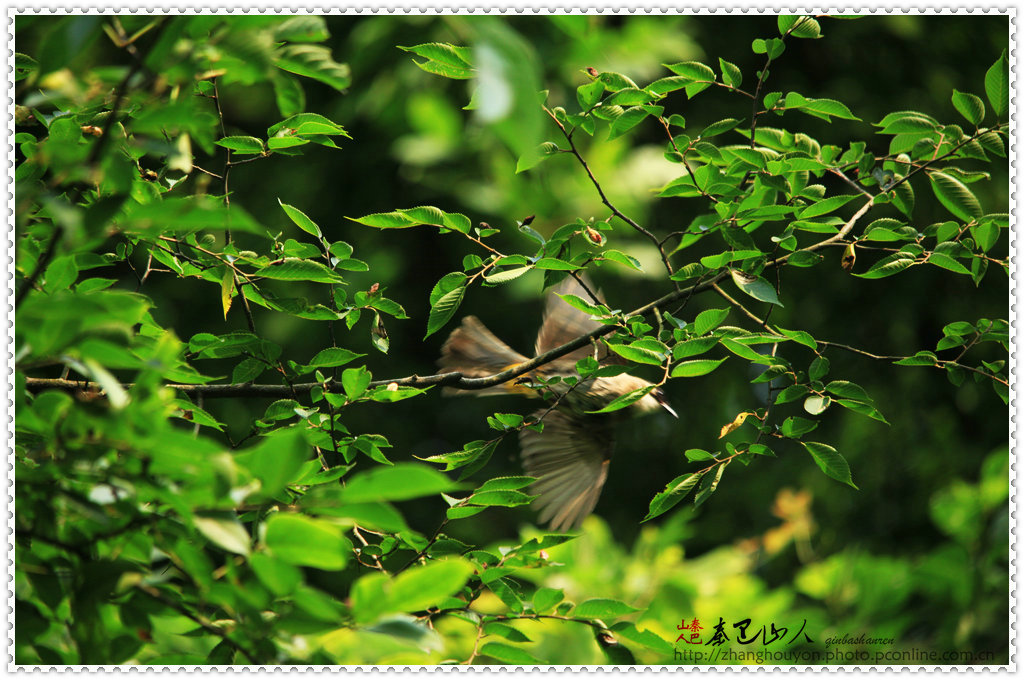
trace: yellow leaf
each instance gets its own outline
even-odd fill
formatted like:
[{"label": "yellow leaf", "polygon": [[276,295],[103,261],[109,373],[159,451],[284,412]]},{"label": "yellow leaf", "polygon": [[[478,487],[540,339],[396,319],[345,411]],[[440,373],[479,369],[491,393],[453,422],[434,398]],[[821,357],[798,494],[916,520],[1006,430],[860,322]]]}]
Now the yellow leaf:
[{"label": "yellow leaf", "polygon": [[221,301],[225,320],[230,309],[235,291],[235,279],[232,269],[227,269],[221,280]]},{"label": "yellow leaf", "polygon": [[720,434],[719,439],[723,438],[740,427],[745,421],[747,417],[754,414],[750,412],[743,412],[738,415],[735,418],[732,422],[723,426]]},{"label": "yellow leaf", "polygon": [[850,243],[845,250],[841,262],[841,267],[847,271],[852,271],[856,260],[855,244]]}]

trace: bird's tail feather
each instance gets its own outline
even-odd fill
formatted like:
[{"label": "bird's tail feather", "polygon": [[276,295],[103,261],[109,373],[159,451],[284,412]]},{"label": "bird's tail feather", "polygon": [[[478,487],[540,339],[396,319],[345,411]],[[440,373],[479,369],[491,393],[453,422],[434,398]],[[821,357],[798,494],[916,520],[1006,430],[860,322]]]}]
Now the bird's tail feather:
[{"label": "bird's tail feather", "polygon": [[[477,378],[490,376],[517,364],[527,361],[526,357],[513,350],[494,335],[475,316],[468,316],[463,319],[460,327],[454,330],[443,345],[439,365],[444,372],[460,372],[466,377]],[[533,391],[510,382],[472,392],[477,395],[504,394],[522,392],[533,396]],[[446,388],[445,392],[465,392]]]}]

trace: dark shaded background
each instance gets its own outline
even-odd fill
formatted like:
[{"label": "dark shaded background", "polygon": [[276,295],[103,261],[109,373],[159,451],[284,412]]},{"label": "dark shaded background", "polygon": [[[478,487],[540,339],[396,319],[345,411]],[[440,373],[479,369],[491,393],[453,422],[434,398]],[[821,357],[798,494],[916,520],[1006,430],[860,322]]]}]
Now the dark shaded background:
[{"label": "dark shaded background", "polygon": [[[501,243],[510,250],[530,247],[511,230],[515,220],[536,213],[535,227],[546,233],[578,216],[603,218],[607,212],[567,157],[514,177],[514,158],[459,108],[469,100],[466,85],[423,74],[396,45],[459,40],[444,19],[419,17],[405,20],[332,18],[333,48],[353,68],[352,94],[343,97],[309,86],[309,107],[345,124],[354,138],[341,153],[319,149],[300,158],[275,158],[272,170],[255,164],[234,171],[235,199],[272,226],[294,231],[276,205],[276,199],[301,207],[331,235],[347,239],[372,268],[350,287],[380,281],[413,319],[392,324],[390,355],[375,355],[366,332],[341,344],[369,353],[376,377],[430,372],[447,331],[421,342],[428,310],[426,292],[443,274],[456,269],[472,245],[425,229],[378,233],[343,218],[428,203],[510,231]],[[1006,409],[987,385],[952,386],[941,372],[898,367],[830,349],[831,375],[855,380],[874,395],[891,428],[846,412],[828,413],[814,437],[835,443],[849,460],[861,493],[833,485],[798,448],[728,475],[686,545],[694,553],[764,528],[774,521],[764,510],[781,484],[794,484],[814,489],[826,550],[855,541],[869,548],[925,548],[937,539],[927,516],[927,500],[942,478],[976,476],[980,457],[1006,441]],[[1007,43],[1007,19],[899,16],[824,22],[825,39],[791,42],[771,74],[767,88],[841,100],[863,120],[826,122],[792,113],[768,124],[801,129],[825,144],[868,138],[871,149],[884,153],[888,137],[871,138],[871,124],[893,110],[918,109],[949,123],[959,118],[948,99],[953,88],[982,94],[984,73]],[[873,281],[852,278],[839,268],[837,251],[826,266],[785,271],[783,295],[789,306],[772,313],[777,323],[881,354],[907,354],[934,347],[945,322],[1005,317],[1008,304],[1006,277],[993,269],[977,291],[969,279],[922,266],[895,278]],[[508,21],[537,50],[552,103],[572,102],[586,66],[625,72],[640,83],[666,75],[659,63],[693,59],[714,63],[719,55],[741,66],[748,86],[763,59],[750,53],[751,40],[774,33],[774,17],[574,18],[571,27],[545,18],[515,18]],[[680,453],[688,447],[715,449],[718,429],[740,411],[758,404],[744,366],[734,361],[712,376],[668,385],[669,396],[683,416],[678,422],[659,415],[626,428],[599,511],[628,542],[652,495],[688,467]],[[458,448],[463,441],[488,436],[484,417],[495,410],[524,412],[528,405],[517,399],[434,399],[393,405],[382,424],[380,408],[352,409],[353,429],[380,430],[393,440],[397,459]],[[617,205],[659,234],[686,225],[701,207],[682,200],[651,201],[645,187],[618,185],[615,164],[634,162],[630,147],[653,145],[644,160],[656,164],[663,136],[650,124],[633,136],[608,145],[597,140],[589,156]],[[529,352],[540,316],[540,275],[495,290],[471,292],[463,306],[520,351]],[[678,94],[668,104],[696,129],[727,116],[750,118],[746,100],[712,89],[690,102]],[[271,96],[227,92],[227,119],[239,133],[257,134],[278,119]],[[608,267],[596,276],[617,307],[632,308],[663,292],[664,286]],[[299,357],[324,346],[327,335],[276,317],[263,323]],[[198,285],[195,291],[178,290],[181,308],[160,310],[169,315],[190,310],[197,332],[218,312],[217,300]],[[990,169],[996,180],[978,190],[986,211],[1004,211],[1008,196],[1007,164],[1000,158]],[[920,183],[916,224],[925,225],[948,218]],[[531,514],[508,511],[485,531],[508,531]],[[515,446],[510,443],[493,463],[515,471]],[[692,312],[726,305],[710,293],[692,302]],[[611,242],[628,251],[635,238],[619,225]],[[416,144],[437,147],[426,161],[410,148]],[[425,121],[416,104],[436,110],[437,119]],[[186,336],[187,318],[172,323]]]},{"label": "dark shaded background", "polygon": [[[459,269],[472,244],[428,229],[378,232],[343,218],[416,205],[435,205],[503,229],[496,246],[507,252],[531,248],[514,230],[515,220],[535,213],[534,227],[545,234],[578,217],[603,219],[608,213],[572,158],[555,158],[527,173],[514,175],[516,157],[463,107],[470,100],[467,84],[424,74],[397,45],[462,41],[462,21],[437,17],[330,17],[336,59],[352,66],[353,85],[346,97],[306,80],[307,110],[320,112],[345,126],[353,137],[340,152],[322,148],[239,167],[232,172],[233,201],[288,237],[303,238],[277,206],[278,199],[306,211],[332,239],[348,240],[372,270],[349,276],[351,292],[379,282],[412,318],[388,324],[392,351],[385,357],[374,350],[364,321],[338,344],[367,354],[376,378],[431,373],[448,328],[424,341],[430,287],[445,273]],[[730,468],[716,494],[685,523],[668,515],[654,521],[693,558],[777,525],[769,507],[781,487],[805,488],[813,495],[814,549],[820,557],[846,550],[915,559],[946,540],[930,518],[930,501],[953,480],[977,481],[983,457],[1007,444],[1007,409],[988,385],[968,380],[958,389],[938,370],[896,366],[830,348],[831,378],[853,380],[868,389],[891,427],[836,408],[826,413],[812,439],[832,443],[849,460],[859,493],[824,476],[800,446],[780,444],[777,457]],[[885,16],[849,21],[823,20],[823,40],[790,40],[765,89],[842,100],[861,120],[829,123],[793,112],[765,124],[803,131],[825,144],[867,140],[871,151],[885,154],[889,137],[874,136],[871,123],[896,110],[918,109],[946,123],[963,123],[949,100],[953,88],[984,96],[983,75],[1009,42],[1007,17]],[[781,295],[787,306],[772,313],[774,323],[880,354],[905,355],[933,347],[949,321],[1007,317],[1008,289],[1006,275],[993,268],[978,289],[968,278],[924,265],[883,281],[855,279],[840,268],[838,249],[820,267],[784,271]],[[660,64],[695,59],[717,67],[718,56],[739,65],[750,88],[764,59],[749,50],[752,39],[777,35],[775,17],[593,17],[507,18],[536,53],[551,104],[575,105],[575,87],[586,82],[585,67],[623,72],[642,84],[669,74]],[[689,467],[682,453],[687,448],[717,449],[719,429],[739,412],[762,405],[745,363],[733,360],[708,377],[670,382],[667,392],[681,419],[658,415],[623,426],[610,478],[596,512],[607,521],[616,542],[631,546],[652,496]],[[350,430],[380,432],[391,440],[393,461],[458,449],[466,441],[490,437],[484,418],[494,411],[528,412],[532,405],[517,399],[447,399],[438,393],[389,406],[356,405],[346,413]],[[582,149],[615,203],[658,235],[684,227],[703,209],[698,200],[654,199],[651,191],[670,179],[673,167],[661,158],[662,132],[650,123],[624,138],[607,143],[602,132]],[[460,313],[473,313],[515,348],[529,353],[542,308],[540,275],[530,275],[504,287],[470,291]],[[161,304],[153,314],[181,336],[246,328],[238,309],[223,322],[216,289],[204,283],[153,279],[149,294]],[[262,135],[279,118],[271,91],[237,86],[221,89],[229,134]],[[284,345],[286,355],[305,360],[329,344],[326,327],[256,310],[260,333]],[[694,131],[725,117],[750,118],[749,101],[713,87],[690,102],[681,92],[670,96],[667,111],[681,113]],[[633,308],[666,292],[666,283],[609,266],[594,274],[613,307]],[[533,512],[496,509],[449,527],[451,535],[476,543],[514,534]],[[973,185],[986,212],[1008,212],[1008,163],[995,158],[991,182]],[[975,648],[1005,648],[1005,600],[995,596],[984,614],[993,618],[972,641]],[[792,548],[758,565],[756,573],[771,587],[788,583],[802,562]],[[247,400],[206,403],[239,436],[263,406]],[[639,256],[653,277],[659,272],[651,252],[621,223],[611,235],[612,246]],[[921,227],[949,218],[920,179],[914,225]],[[517,473],[517,446],[505,442],[480,478]],[[406,515],[418,530],[433,531],[442,510],[431,500]],[[711,293],[693,299],[685,316],[726,304]],[[1005,544],[1005,517],[978,539],[985,545]],[[920,622],[944,615],[938,602],[914,601]],[[773,419],[802,414],[798,403],[776,409]],[[230,373],[230,366],[199,366],[207,374]],[[1000,359],[992,349],[978,348],[975,359]],[[872,255],[861,252],[858,271],[868,268]],[[848,191],[827,178],[829,193]],[[871,218],[896,212],[883,206]],[[1005,258],[1005,242],[992,254]]]}]

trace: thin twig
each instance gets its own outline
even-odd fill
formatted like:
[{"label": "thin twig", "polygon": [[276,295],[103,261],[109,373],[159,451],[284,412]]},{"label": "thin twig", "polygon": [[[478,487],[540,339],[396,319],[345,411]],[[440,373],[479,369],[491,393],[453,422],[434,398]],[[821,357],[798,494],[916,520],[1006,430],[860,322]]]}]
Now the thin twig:
[{"label": "thin twig", "polygon": [[[86,162],[88,166],[93,166],[100,160],[113,128],[118,121],[120,108],[127,93],[129,81],[144,67],[144,60],[135,53],[133,63],[117,86],[114,101],[110,113],[103,126],[99,138],[91,150]],[[154,30],[151,46],[155,44],[163,30],[168,24],[168,20],[164,18]]]},{"label": "thin twig", "polygon": [[421,550],[401,568],[394,572],[396,576],[407,569],[424,557],[428,551],[440,537],[442,531],[449,521],[449,519],[446,514],[444,518],[441,522],[424,548]]},{"label": "thin twig", "polygon": [[585,171],[598,193],[604,205],[608,207],[614,215],[650,240],[658,250],[664,265],[670,277],[674,274],[674,270],[656,236],[619,210],[610,200],[605,193],[600,183],[595,176],[587,162],[578,150],[573,140],[572,135],[557,118],[552,111],[544,107],[545,111],[558,127],[570,146],[569,150],[576,158]]},{"label": "thin twig", "polygon": [[[522,363],[490,376],[475,378],[464,377],[459,371],[425,376],[414,375],[406,377],[378,380],[370,383],[370,387],[392,384],[415,387],[446,386],[466,390],[478,390],[498,385],[530,372],[619,329],[619,325],[609,324],[598,328]],[[231,384],[196,385],[172,384],[166,386],[190,394],[203,394],[206,398],[251,396],[272,398],[287,397],[319,387],[331,392],[339,393],[343,391],[341,385],[330,383],[305,383],[289,385]],[[713,284],[724,279],[729,274],[721,272],[707,282],[669,293],[656,300],[629,313],[628,316],[644,316],[677,300],[710,289]],[[53,388],[69,390],[83,389],[84,381],[64,381],[46,378],[28,378],[28,385],[35,388]],[[132,383],[124,383],[129,390]]]},{"label": "thin twig", "polygon": [[749,310],[741,303],[730,295],[716,283],[713,288],[720,296],[732,305],[736,307],[742,312],[756,323],[770,332],[774,332],[768,326],[765,320],[761,319]]},{"label": "thin twig", "polygon": [[213,634],[230,644],[247,658],[250,663],[260,664],[259,657],[244,645],[231,638],[227,632],[221,628],[212,624],[208,619],[191,611],[180,602],[167,596],[158,589],[152,586],[140,583],[134,587],[141,592],[173,609],[182,615],[191,620],[208,632]]},{"label": "thin twig", "polygon": [[471,653],[467,660],[461,663],[463,665],[471,665],[473,661],[477,656],[481,639],[483,636],[483,622],[481,621],[477,627],[477,632]]},{"label": "thin twig", "polygon": [[15,311],[17,311],[27,295],[34,287],[37,281],[48,265],[55,252],[57,244],[62,238],[64,233],[63,226],[57,225],[46,249],[37,261],[33,272],[23,284],[17,293],[14,304]]}]

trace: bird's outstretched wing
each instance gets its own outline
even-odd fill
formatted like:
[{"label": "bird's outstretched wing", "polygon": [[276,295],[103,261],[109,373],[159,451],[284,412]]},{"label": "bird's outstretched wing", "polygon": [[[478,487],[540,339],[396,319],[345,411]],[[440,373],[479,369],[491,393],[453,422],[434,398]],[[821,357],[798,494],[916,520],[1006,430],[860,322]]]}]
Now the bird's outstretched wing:
[{"label": "bird's outstretched wing", "polygon": [[[442,348],[442,354],[438,364],[444,372],[457,371],[470,378],[486,377],[500,372],[514,365],[527,361],[527,358],[510,348],[490,331],[474,316],[467,316],[462,319],[461,325],[451,333]],[[532,390],[519,387],[511,381],[500,385],[472,392],[477,396],[495,394],[520,393],[530,396],[537,396]],[[460,392],[460,390],[446,387],[443,393],[448,394]]]},{"label": "bird's outstretched wing", "polygon": [[[591,296],[571,275],[548,293],[543,320],[535,345],[535,355],[539,355],[598,328],[601,324],[591,319],[589,314],[567,304],[558,294],[573,294],[590,303],[594,302]],[[587,345],[560,358],[550,365],[555,368],[565,371],[571,371],[578,360],[593,354],[593,346]],[[584,278],[586,285],[603,304],[603,299],[600,293],[588,279]],[[602,345],[597,358],[604,363],[607,359],[607,351]]]},{"label": "bird's outstretched wing", "polygon": [[[614,442],[614,435],[608,419],[575,414],[555,409],[543,418],[544,428],[540,433],[527,429],[521,430],[519,435],[524,468],[527,475],[538,478],[530,487],[532,493],[541,495],[535,505],[540,511],[539,521],[548,522],[553,530],[564,531],[577,528],[585,517],[590,514],[596,505],[607,476],[607,469]],[[546,411],[539,411],[532,415],[537,418]]]}]

